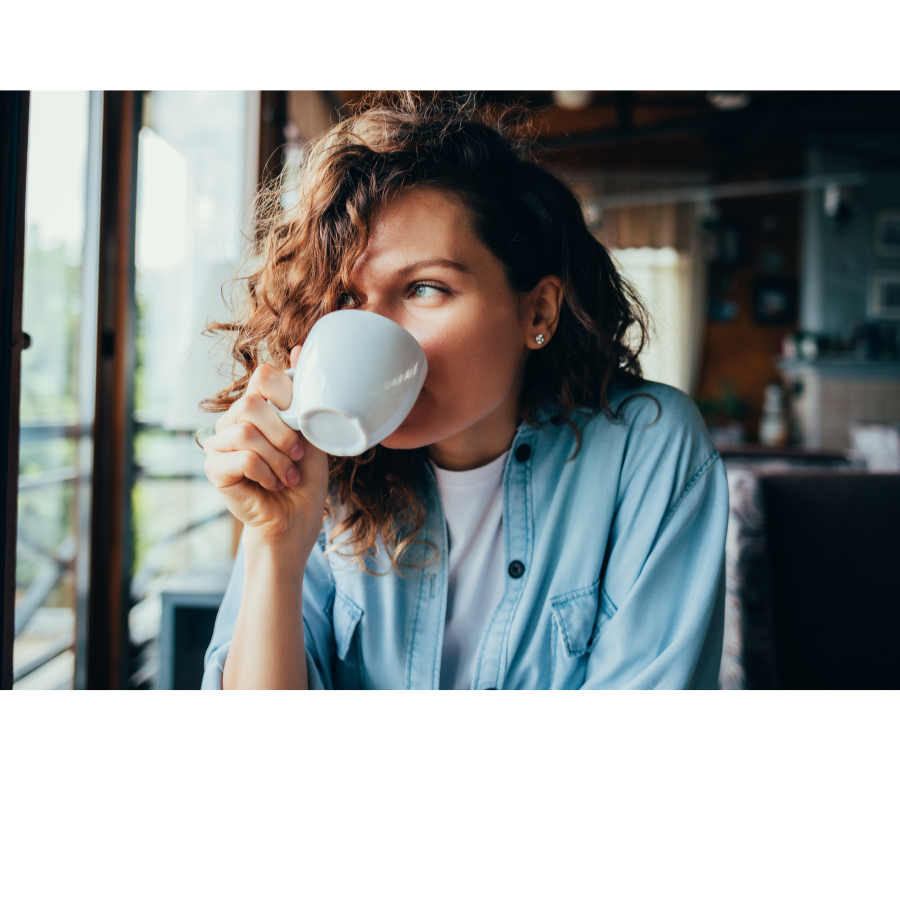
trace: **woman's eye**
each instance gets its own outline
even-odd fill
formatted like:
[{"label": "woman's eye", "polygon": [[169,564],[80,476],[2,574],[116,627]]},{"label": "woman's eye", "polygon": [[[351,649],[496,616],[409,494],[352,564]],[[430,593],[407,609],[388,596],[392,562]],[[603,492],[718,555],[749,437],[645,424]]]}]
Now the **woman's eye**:
[{"label": "woman's eye", "polygon": [[415,298],[422,298],[438,296],[444,292],[442,289],[430,284],[420,284],[414,285],[412,293]]},{"label": "woman's eye", "polygon": [[346,292],[344,292],[339,295],[337,302],[337,308],[339,309],[344,308],[349,301],[354,301],[354,298]]}]

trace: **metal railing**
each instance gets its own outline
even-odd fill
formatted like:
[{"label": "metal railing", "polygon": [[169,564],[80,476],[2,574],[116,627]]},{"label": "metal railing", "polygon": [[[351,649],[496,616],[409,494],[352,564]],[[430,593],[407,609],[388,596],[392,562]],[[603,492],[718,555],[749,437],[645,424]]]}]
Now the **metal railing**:
[{"label": "metal railing", "polygon": [[[19,637],[71,567],[77,562],[78,540],[75,534],[68,534],[54,552],[27,539],[20,526],[17,538],[17,555],[28,556],[40,560],[40,568],[16,606],[14,636]],[[158,575],[164,564],[166,552],[179,540],[197,529],[227,516],[226,509],[188,523],[155,542],[131,582],[132,604],[142,599],[149,585]],[[84,431],[75,419],[62,418],[31,420],[20,425],[20,439],[24,442],[38,442],[63,438],[80,438]],[[86,480],[77,466],[68,466],[33,474],[19,475],[18,492],[35,490],[51,486]],[[14,669],[13,682],[17,682],[51,662],[67,650],[76,649],[74,636],[64,634],[35,657]],[[150,472],[138,466],[134,473],[134,483],[143,480],[205,480],[204,472]],[[135,421],[136,431],[153,431],[172,437],[190,435],[189,431],[165,429],[153,421]]]}]

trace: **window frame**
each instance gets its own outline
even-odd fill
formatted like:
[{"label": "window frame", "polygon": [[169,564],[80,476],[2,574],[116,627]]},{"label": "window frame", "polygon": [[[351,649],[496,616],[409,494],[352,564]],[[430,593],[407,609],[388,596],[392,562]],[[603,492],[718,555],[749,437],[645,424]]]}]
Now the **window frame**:
[{"label": "window frame", "polygon": [[[90,128],[101,130],[99,159],[89,158],[87,223],[88,243],[84,262],[89,275],[83,277],[85,312],[91,317],[82,330],[81,349],[92,358],[83,365],[78,432],[79,441],[76,579],[75,689],[124,689],[129,687],[130,651],[128,625],[131,585],[134,407],[134,375],[136,355],[135,253],[139,132],[142,124],[144,91],[91,91]],[[18,487],[26,178],[30,92],[26,91],[0,91],[0,346],[0,444],[4,451],[0,503],[4,511],[5,532],[0,630],[0,689],[13,688],[13,648],[15,637],[15,589]],[[255,92],[254,122],[247,138],[259,149],[253,161],[261,183],[279,172],[277,148],[282,144],[287,92]]]},{"label": "window frame", "polygon": [[15,603],[16,540],[17,530],[21,356],[23,347],[22,316],[25,228],[25,199],[30,96],[28,91],[2,91],[0,95],[0,317],[0,448],[1,458],[0,499],[4,513],[5,535],[2,568],[2,615],[0,619],[0,689],[12,689]]}]

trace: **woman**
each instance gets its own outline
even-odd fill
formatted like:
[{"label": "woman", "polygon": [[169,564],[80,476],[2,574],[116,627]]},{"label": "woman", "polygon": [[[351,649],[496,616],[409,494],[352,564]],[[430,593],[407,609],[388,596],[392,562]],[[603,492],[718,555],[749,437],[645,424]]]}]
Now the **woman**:
[{"label": "woman", "polygon": [[[206,658],[203,687],[474,689],[652,687],[715,688],[722,645],[727,488],[724,469],[693,403],[676,389],[642,380],[638,357],[645,332],[642,306],[585,223],[577,199],[563,183],[531,158],[509,128],[468,106],[424,101],[409,94],[397,100],[376,98],[309,148],[295,206],[274,211],[238,322],[212,327],[231,330],[243,376],[207,406],[224,412],[206,446],[208,476],[244,527],[241,545]],[[267,401],[286,409],[293,385],[283,370],[294,363],[307,333],[319,316],[341,308],[362,308],[393,319],[416,337],[428,358],[428,376],[414,408],[397,432],[359,458],[329,458],[284,424]]]}]

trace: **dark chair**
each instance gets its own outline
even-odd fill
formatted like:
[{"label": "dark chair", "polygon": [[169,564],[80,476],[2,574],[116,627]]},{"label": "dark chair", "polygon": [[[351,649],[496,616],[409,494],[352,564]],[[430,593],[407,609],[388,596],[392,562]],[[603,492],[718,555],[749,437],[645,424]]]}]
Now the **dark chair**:
[{"label": "dark chair", "polygon": [[900,689],[900,475],[860,473],[798,473],[761,477],[778,686],[785,689]]},{"label": "dark chair", "polygon": [[232,560],[215,560],[197,564],[189,569],[169,576],[161,589],[162,613],[159,646],[159,688],[164,690],[199,689],[203,674],[203,659],[211,640],[217,613],[228,583],[232,566]]}]

